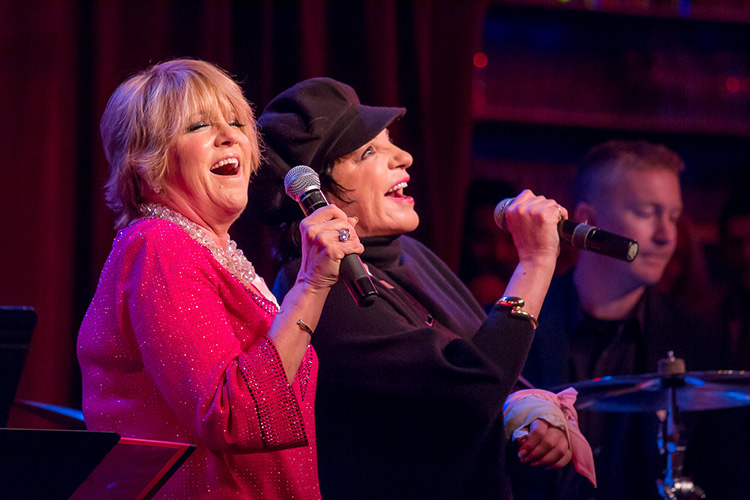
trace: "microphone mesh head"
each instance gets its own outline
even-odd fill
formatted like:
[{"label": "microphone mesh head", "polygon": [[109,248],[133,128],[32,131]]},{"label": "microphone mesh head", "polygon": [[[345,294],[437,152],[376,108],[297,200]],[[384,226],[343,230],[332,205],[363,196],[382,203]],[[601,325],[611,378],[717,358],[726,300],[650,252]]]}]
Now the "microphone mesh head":
[{"label": "microphone mesh head", "polygon": [[514,198],[509,198],[503,200],[497,204],[494,213],[494,219],[497,226],[504,231],[508,230],[505,218],[505,213],[508,207],[514,200]]},{"label": "microphone mesh head", "polygon": [[289,170],[286,175],[284,181],[285,190],[288,195],[296,201],[299,201],[300,197],[306,192],[312,189],[320,189],[321,183],[318,175],[311,167],[304,165],[298,165]]}]

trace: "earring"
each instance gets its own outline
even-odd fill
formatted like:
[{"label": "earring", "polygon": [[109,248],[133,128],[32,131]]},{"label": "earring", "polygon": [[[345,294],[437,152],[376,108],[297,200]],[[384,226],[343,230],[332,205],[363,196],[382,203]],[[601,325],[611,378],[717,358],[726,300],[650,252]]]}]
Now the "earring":
[{"label": "earring", "polygon": [[161,193],[162,191],[162,185],[159,183],[152,186],[153,191],[157,194]]}]

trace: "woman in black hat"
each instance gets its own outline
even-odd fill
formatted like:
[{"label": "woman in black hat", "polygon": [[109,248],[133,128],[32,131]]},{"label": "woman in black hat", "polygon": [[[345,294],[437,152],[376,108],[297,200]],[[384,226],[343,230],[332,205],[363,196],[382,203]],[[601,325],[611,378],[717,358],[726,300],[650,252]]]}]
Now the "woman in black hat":
[{"label": "woman in black hat", "polygon": [[[321,491],[325,499],[510,498],[510,489],[504,473],[506,432],[503,421],[503,404],[515,384],[531,343],[538,313],[552,277],[559,248],[557,221],[568,213],[554,201],[523,190],[505,213],[521,261],[502,298],[487,316],[462,283],[434,253],[404,234],[415,230],[419,222],[412,197],[406,195],[412,156],[389,141],[388,125],[404,114],[406,109],[362,106],[353,88],[331,79],[317,77],[297,84],[273,99],[258,120],[265,144],[265,161],[252,185],[252,199],[268,221],[283,229],[277,254],[285,261],[273,291],[281,298],[292,286],[300,264],[297,222],[304,216],[295,202],[284,194],[284,174],[295,165],[306,164],[319,174],[324,195],[349,216],[360,218],[356,229],[366,250],[361,256],[380,294],[370,306],[357,307],[341,281],[332,288],[312,342],[321,358],[316,413]],[[562,468],[571,458],[566,432],[537,418],[519,450],[522,463]]]}]

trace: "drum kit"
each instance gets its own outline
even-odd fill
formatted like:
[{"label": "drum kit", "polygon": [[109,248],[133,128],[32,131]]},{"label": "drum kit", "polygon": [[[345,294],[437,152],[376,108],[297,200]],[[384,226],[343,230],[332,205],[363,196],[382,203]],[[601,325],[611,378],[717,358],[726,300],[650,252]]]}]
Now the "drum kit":
[{"label": "drum kit", "polygon": [[684,360],[675,357],[671,350],[666,358],[659,360],[657,373],[637,375],[611,376],[570,384],[578,392],[577,409],[607,412],[657,412],[661,422],[657,439],[660,451],[666,456],[666,466],[663,479],[659,480],[657,486],[662,498],[670,500],[689,500],[706,498],[704,491],[689,478],[681,475],[685,449],[679,433],[680,424],[679,413],[719,409],[725,409],[750,405],[750,371],[686,371]]}]

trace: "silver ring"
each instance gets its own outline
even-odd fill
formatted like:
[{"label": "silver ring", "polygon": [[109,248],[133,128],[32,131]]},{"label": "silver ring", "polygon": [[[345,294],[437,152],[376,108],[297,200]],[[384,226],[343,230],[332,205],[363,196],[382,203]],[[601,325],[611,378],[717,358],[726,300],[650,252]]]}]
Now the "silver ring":
[{"label": "silver ring", "polygon": [[338,238],[340,242],[347,242],[350,237],[350,232],[348,228],[340,228],[336,230],[339,234]]}]

